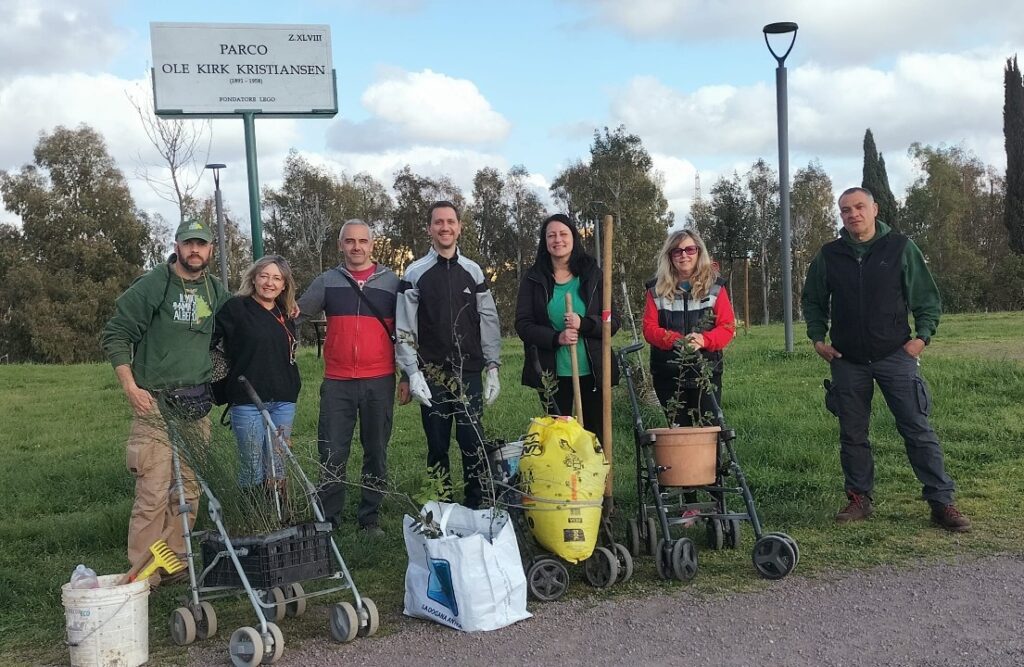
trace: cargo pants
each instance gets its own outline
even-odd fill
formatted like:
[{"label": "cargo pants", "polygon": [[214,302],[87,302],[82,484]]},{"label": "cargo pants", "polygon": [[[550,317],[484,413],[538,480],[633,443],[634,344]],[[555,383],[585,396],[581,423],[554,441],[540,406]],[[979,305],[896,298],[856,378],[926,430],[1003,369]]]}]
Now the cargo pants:
[{"label": "cargo pants", "polygon": [[[155,409],[148,415],[133,417],[126,450],[126,466],[135,479],[135,497],[129,522],[127,555],[131,563],[135,564],[148,557],[150,546],[158,540],[164,540],[172,552],[181,555],[186,553],[182,519],[179,513],[179,501],[174,477],[170,437],[209,440],[211,423],[208,418],[173,426],[169,425]],[[199,486],[191,469],[180,456],[186,502],[192,506],[188,524],[193,527],[198,509]]]},{"label": "cargo pants", "polygon": [[931,411],[931,396],[927,385],[919,373],[919,361],[901,347],[884,358],[872,363],[854,363],[838,357],[831,362],[832,383],[826,395],[826,407],[838,417],[840,426],[840,455],[846,491],[871,496],[874,485],[874,463],[869,431],[872,398],[876,381],[895,420],[897,429],[904,441],[907,455],[913,470],[923,486],[922,498],[935,506],[952,503],[955,484],[945,470],[942,450],[937,436],[928,419]]}]

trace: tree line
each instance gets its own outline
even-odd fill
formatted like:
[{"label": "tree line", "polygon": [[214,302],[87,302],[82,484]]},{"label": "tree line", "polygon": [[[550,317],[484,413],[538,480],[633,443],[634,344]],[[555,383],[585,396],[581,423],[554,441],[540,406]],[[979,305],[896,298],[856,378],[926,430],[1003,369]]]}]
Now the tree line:
[{"label": "tree line", "polygon": [[[41,134],[31,162],[17,171],[0,172],[0,190],[7,210],[20,217],[22,224],[0,223],[0,360],[67,363],[100,359],[98,334],[113,309],[114,299],[142,272],[167,258],[169,233],[175,226],[138,208],[101,135],[84,125]],[[406,165],[387,185],[369,175],[337,173],[313,163],[294,150],[286,157],[281,185],[261,192],[266,250],[289,258],[301,290],[317,275],[340,261],[336,237],[347,218],[363,218],[375,231],[377,259],[401,273],[410,262],[427,251],[426,218],[431,203],[442,198],[454,202],[462,213],[461,250],[481,264],[490,280],[505,332],[511,332],[518,283],[535,256],[539,224],[548,213],[524,165],[501,171],[487,166],[476,172],[468,195],[448,178],[419,175]],[[664,235],[677,222],[700,231],[727,282],[739,317],[765,324],[781,318],[780,205],[778,175],[765,159],[755,160],[748,170],[720,176],[705,197],[698,187],[686,220],[676,222],[664,194],[662,180],[640,138],[622,126],[595,131],[588,157],[568,164],[553,180],[549,193],[555,208],[576,220],[589,253],[599,256],[600,224],[605,214],[615,217],[614,267],[617,307],[638,319],[644,284],[653,274]],[[1006,64],[1004,122],[1008,167],[1003,175],[961,147],[912,144],[908,150],[918,173],[900,201],[890,189],[884,159],[869,128],[864,135],[863,186],[874,192],[882,220],[917,241],[938,283],[946,312],[1024,309],[1024,83],[1014,57]],[[814,253],[838,234],[836,187],[817,160],[795,171],[791,187],[793,290],[798,294]],[[247,238],[226,208],[230,283],[235,288],[251,257]],[[214,225],[213,197],[199,199],[173,182],[181,219],[196,217]],[[172,178],[181,156],[170,152]]]}]

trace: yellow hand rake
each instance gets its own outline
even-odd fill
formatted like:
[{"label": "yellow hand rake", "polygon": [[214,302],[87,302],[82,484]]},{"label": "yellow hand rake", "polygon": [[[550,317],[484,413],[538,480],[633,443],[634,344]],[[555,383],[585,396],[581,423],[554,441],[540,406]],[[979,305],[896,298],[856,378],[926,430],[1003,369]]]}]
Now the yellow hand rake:
[{"label": "yellow hand rake", "polygon": [[167,545],[164,540],[158,540],[149,547],[150,556],[133,566],[131,570],[122,577],[118,584],[125,584],[148,578],[159,569],[163,569],[166,574],[173,574],[183,569],[185,565]]}]

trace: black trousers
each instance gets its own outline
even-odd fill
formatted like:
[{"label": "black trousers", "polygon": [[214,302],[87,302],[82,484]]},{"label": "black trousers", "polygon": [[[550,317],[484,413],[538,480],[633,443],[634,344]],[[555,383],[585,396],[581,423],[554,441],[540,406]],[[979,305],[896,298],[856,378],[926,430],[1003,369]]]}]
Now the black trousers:
[{"label": "black trousers", "polygon": [[[710,393],[696,389],[685,388],[679,389],[678,377],[665,375],[653,375],[653,383],[656,395],[664,410],[670,426],[674,424],[680,426],[693,426],[698,420],[694,419],[693,411],[697,411],[699,416],[709,423],[717,424],[716,412],[711,397],[721,406],[722,392],[722,372],[714,372],[711,377],[711,383],[714,388]],[[673,414],[669,414],[669,401],[676,397],[678,404]],[[710,412],[711,418],[706,417]]]},{"label": "black trousers", "polygon": [[320,388],[320,411],[318,429],[318,449],[322,468],[319,495],[326,518],[337,525],[340,521],[345,502],[347,479],[347,465],[355,426],[358,419],[360,428],[359,435],[363,450],[363,462],[360,480],[361,498],[357,511],[357,519],[360,526],[377,524],[379,508],[383,497],[382,493],[387,477],[386,448],[391,435],[395,394],[395,375],[377,378],[344,380],[325,379]]},{"label": "black trousers", "polygon": [[438,466],[446,476],[446,487],[450,497],[451,491],[449,450],[453,423],[455,427],[455,436],[461,453],[465,494],[464,506],[478,510],[482,500],[481,475],[485,474],[483,450],[482,399],[482,381],[480,372],[466,372],[461,375],[461,388],[466,400],[462,403],[450,390],[427,380],[432,396],[430,407],[421,406],[421,419],[428,446],[427,461],[428,467]]},{"label": "black trousers", "polygon": [[[581,402],[583,414],[583,425],[585,429],[597,435],[599,440],[603,435],[602,431],[603,419],[601,391],[593,374],[580,376]],[[542,390],[538,391],[543,409],[550,415],[573,416],[573,389],[571,376],[559,376],[557,391],[551,396],[552,400],[550,404],[546,401]]]},{"label": "black trousers", "polygon": [[931,409],[931,397],[927,385],[919,372],[919,362],[901,347],[885,358],[870,364],[858,364],[838,358],[831,362],[832,385],[826,397],[826,407],[840,419],[840,457],[847,491],[871,496],[874,485],[874,464],[869,432],[870,414],[875,382],[895,419],[897,429],[903,438],[907,455],[914,473],[923,485],[922,497],[931,504],[944,505],[952,502],[955,484],[946,472],[940,443],[928,419]]}]

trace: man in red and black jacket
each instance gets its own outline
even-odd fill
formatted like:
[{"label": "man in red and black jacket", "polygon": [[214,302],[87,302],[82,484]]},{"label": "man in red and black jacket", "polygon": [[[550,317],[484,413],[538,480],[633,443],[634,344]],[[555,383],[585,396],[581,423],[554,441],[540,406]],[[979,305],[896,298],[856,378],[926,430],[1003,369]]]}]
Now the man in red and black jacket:
[{"label": "man in red and black jacket", "polygon": [[364,450],[361,481],[362,493],[357,515],[358,526],[374,535],[382,534],[377,518],[386,476],[386,447],[391,435],[395,392],[394,324],[398,278],[391,270],[372,261],[373,241],[372,231],[363,220],[351,219],[342,226],[338,244],[345,259],[340,265],[318,276],[298,301],[302,319],[323,311],[328,322],[324,348],[325,372],[321,393],[318,433],[318,448],[323,469],[319,495],[327,518],[336,526],[340,523],[345,499],[346,469],[356,420],[360,422],[360,441]]}]

